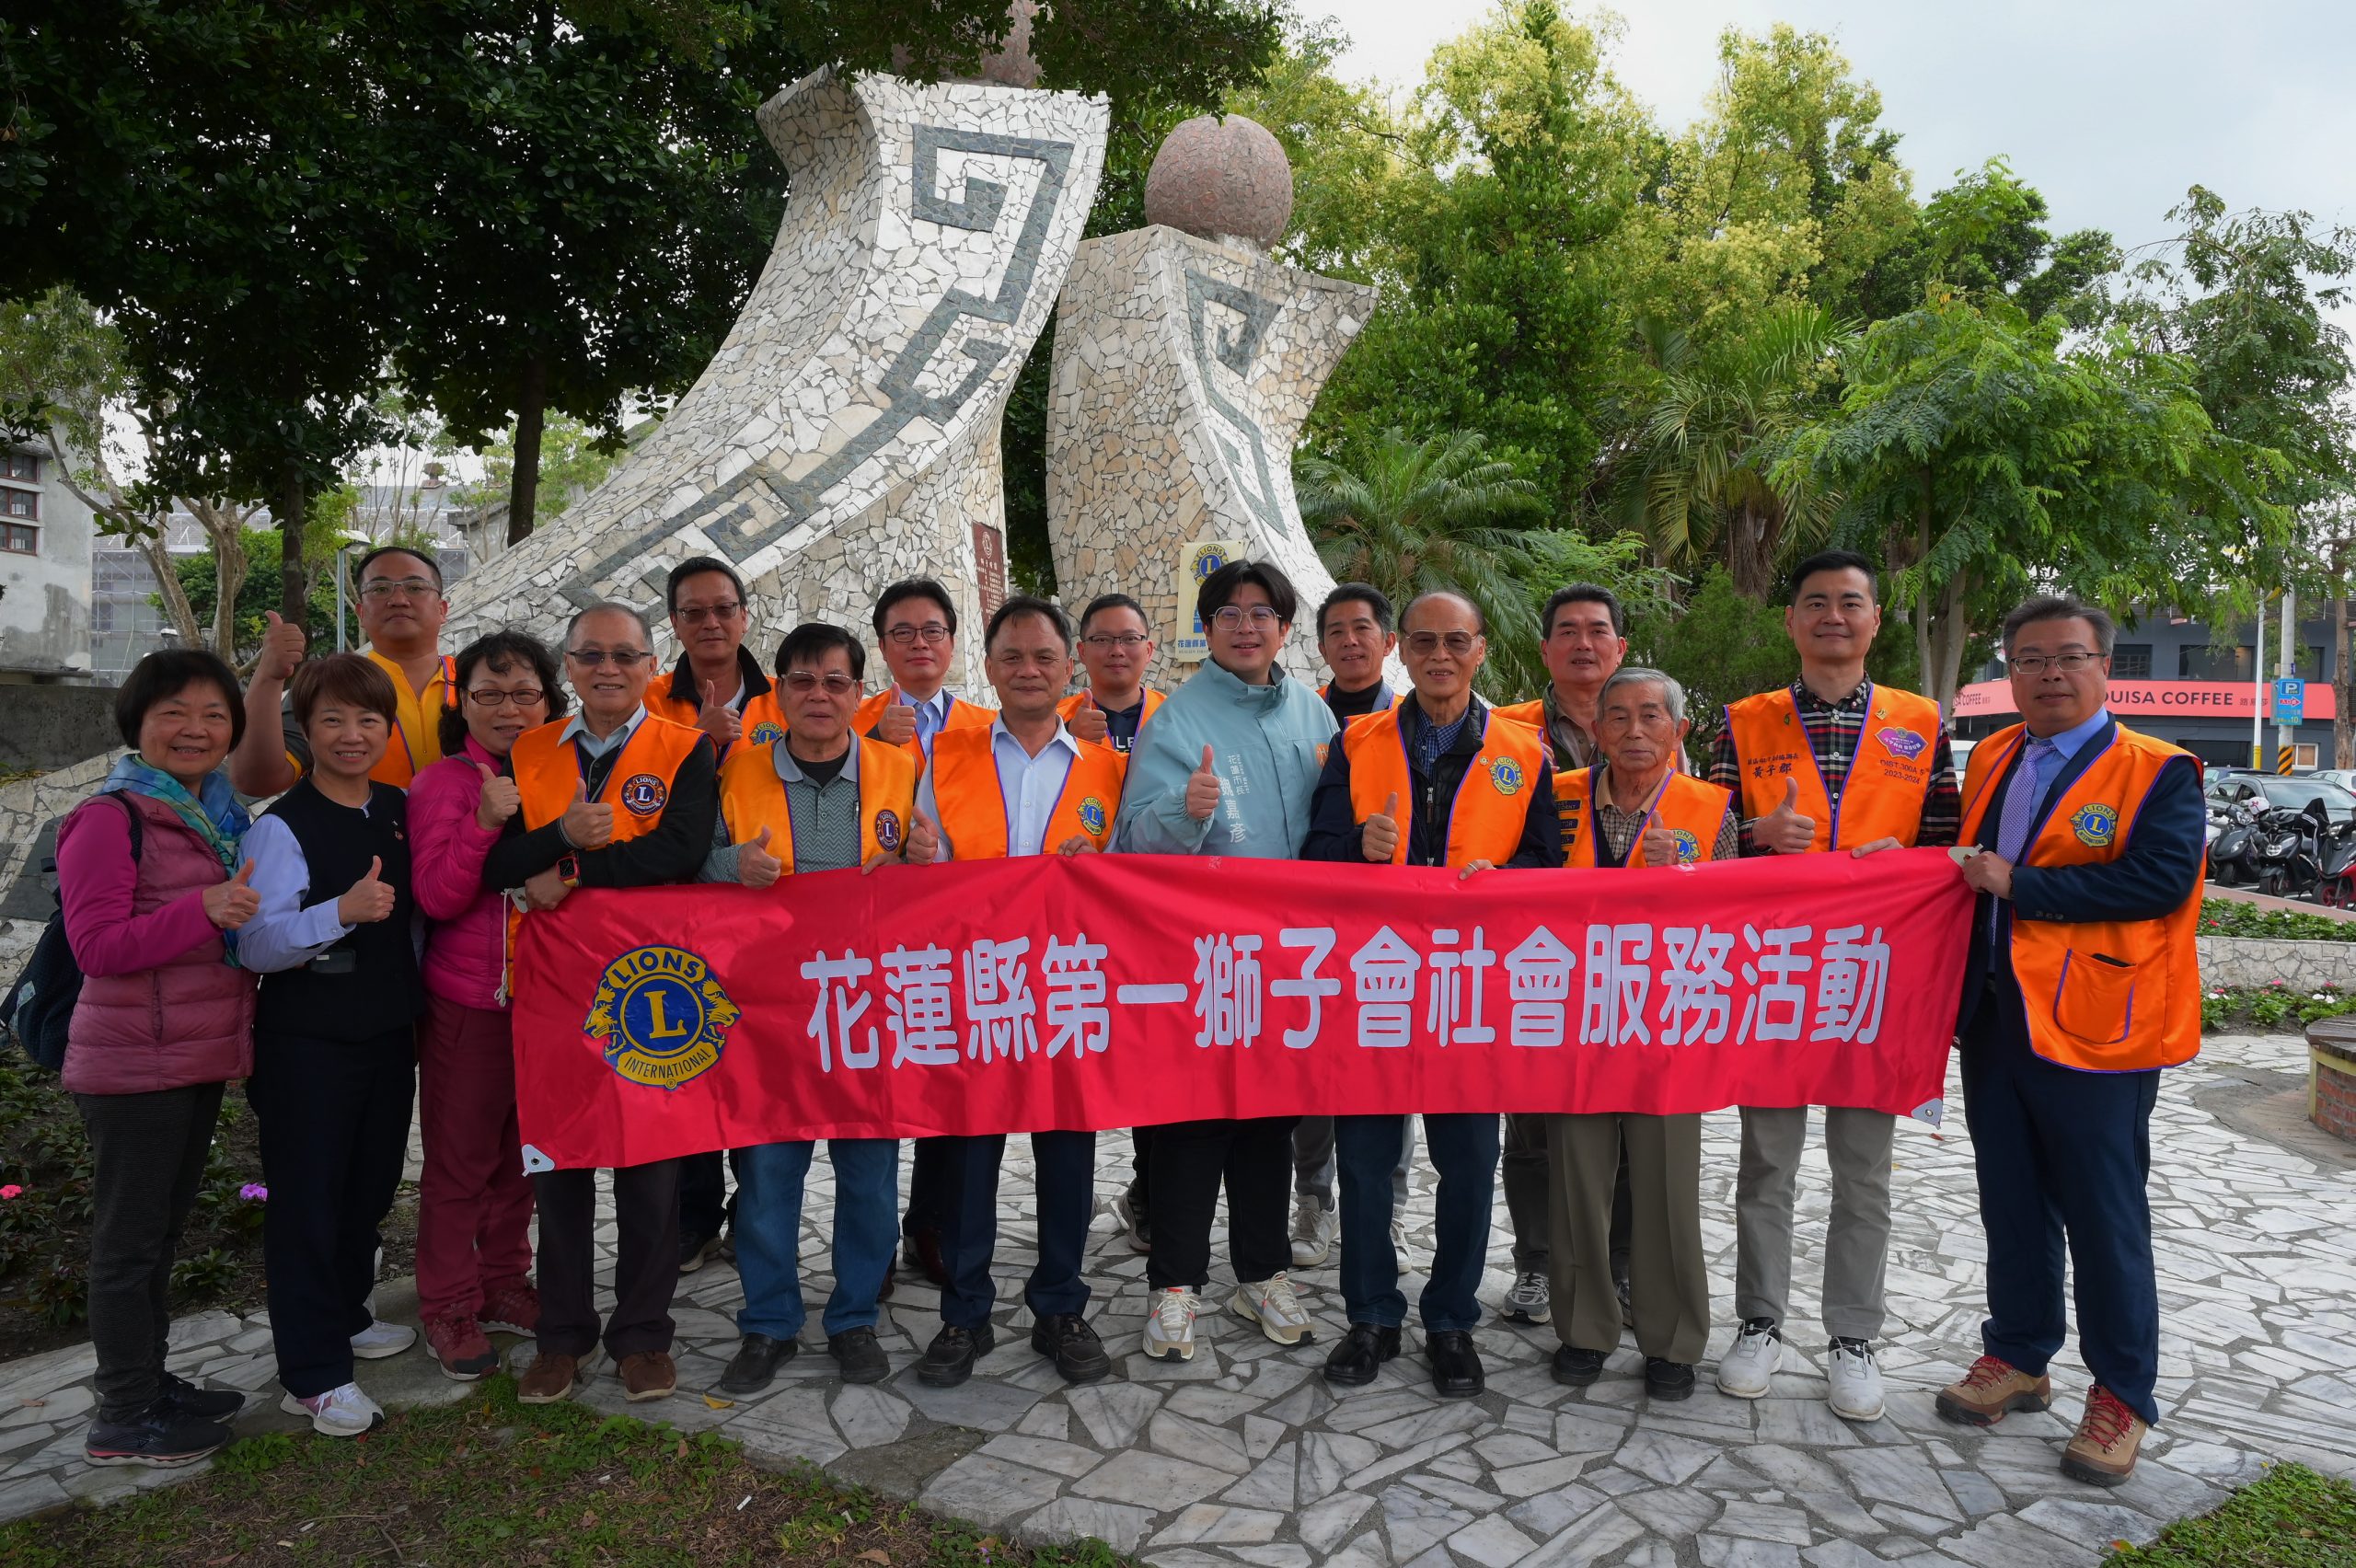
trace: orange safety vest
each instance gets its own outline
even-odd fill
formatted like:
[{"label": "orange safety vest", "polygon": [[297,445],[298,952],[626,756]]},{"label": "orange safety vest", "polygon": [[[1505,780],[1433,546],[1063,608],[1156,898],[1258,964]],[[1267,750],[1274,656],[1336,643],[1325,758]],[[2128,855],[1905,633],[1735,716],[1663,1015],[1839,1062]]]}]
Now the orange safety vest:
[{"label": "orange safety vest", "polygon": [[[2202,890],[2197,883],[2178,908],[2154,920],[2057,922],[2026,918],[2015,906],[2011,923],[2010,961],[2021,992],[2032,1048],[2055,1064],[2083,1071],[2138,1071],[2179,1065],[2199,1053],[2201,1018],[2197,934]],[[2020,864],[2038,867],[2109,863],[2123,855],[2142,803],[2164,767],[2189,753],[2117,724],[2108,742],[2035,825]],[[2026,726],[2014,725],[1979,744],[1967,766],[1960,843],[1976,845],[1995,788],[2022,749]]]},{"label": "orange safety vest", "polygon": [[[613,802],[613,842],[624,842],[648,834],[659,824],[680,765],[704,738],[700,732],[649,713],[639,724],[592,800]],[[567,721],[556,721],[534,729],[516,739],[509,763],[518,786],[522,816],[527,828],[537,829],[562,818],[583,780],[576,746],[561,738]]]},{"label": "orange safety vest", "polygon": [[[1084,689],[1068,695],[1058,703],[1057,711],[1068,724],[1075,715],[1084,708],[1094,705],[1095,700],[1091,692]],[[1164,693],[1148,686],[1143,693],[1144,706],[1138,731],[1132,740],[1141,738],[1144,726],[1166,699]]]},{"label": "orange safety vest", "polygon": [[[795,870],[792,828],[784,784],[778,772],[771,745],[739,744],[733,747],[719,774],[720,805],[732,845],[749,843],[766,826],[771,833],[769,849],[789,875]],[[880,853],[898,853],[906,844],[907,829],[913,819],[917,768],[901,749],[859,736],[858,775],[862,865]]]},{"label": "orange safety vest", "polygon": [[1492,707],[1490,710],[1494,716],[1535,731],[1542,736],[1546,729],[1543,697],[1524,702]]},{"label": "orange safety vest", "polygon": [[[934,742],[931,782],[941,830],[955,859],[962,860],[1008,857],[1011,834],[1009,820],[993,755],[994,731],[969,727],[938,733]],[[1105,746],[1080,744],[1048,820],[1042,852],[1051,853],[1074,835],[1083,836],[1101,852],[1110,840],[1125,777],[1126,758]]]},{"label": "orange safety vest", "polygon": [[1831,800],[1789,687],[1752,696],[1727,706],[1726,715],[1740,769],[1742,811],[1746,820],[1763,816],[1784,802],[1785,779],[1797,781],[1797,810],[1816,823],[1811,852],[1851,847],[1890,836],[1908,847],[1914,844],[1942,727],[1936,704],[1915,693],[1868,686],[1865,723],[1838,801]]},{"label": "orange safety vest", "polygon": [[[941,732],[974,727],[987,729],[997,719],[997,710],[971,703],[953,696],[951,708]],[[865,737],[872,731],[885,707],[895,700],[897,688],[895,685],[864,699],[854,712],[851,727],[855,734]],[[902,747],[918,762],[920,771],[926,762],[920,742],[913,737]]]},{"label": "orange safety vest", "polygon": [[[1643,827],[1660,826],[1669,830],[1677,844],[1677,865],[1689,865],[1711,860],[1732,791],[1688,775],[1671,772]],[[1600,834],[1589,807],[1597,767],[1566,769],[1554,775],[1553,792],[1562,826],[1566,868],[1592,869],[1602,865]],[[1642,827],[1624,864],[1626,869],[1640,869],[1646,864]]]},{"label": "orange safety vest", "polygon": [[[1481,749],[1470,763],[1449,807],[1446,864],[1458,869],[1477,859],[1504,865],[1519,847],[1529,808],[1529,798],[1545,764],[1545,748],[1537,736],[1524,725],[1493,723],[1484,714]],[[1382,810],[1388,797],[1395,792],[1404,803],[1414,798],[1413,774],[1396,705],[1350,722],[1342,738],[1349,763],[1353,813],[1359,822]],[[1408,821],[1403,821],[1391,864],[1405,865],[1409,847]]]}]

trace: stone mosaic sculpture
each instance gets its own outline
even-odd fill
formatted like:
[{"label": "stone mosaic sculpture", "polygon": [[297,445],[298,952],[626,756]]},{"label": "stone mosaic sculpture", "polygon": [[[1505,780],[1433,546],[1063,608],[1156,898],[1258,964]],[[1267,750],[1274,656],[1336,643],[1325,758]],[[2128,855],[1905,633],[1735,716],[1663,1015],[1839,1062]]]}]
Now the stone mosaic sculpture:
[{"label": "stone mosaic sculpture", "polygon": [[[693,554],[733,560],[747,579],[758,617],[749,640],[763,654],[798,621],[824,617],[863,631],[876,590],[901,576],[933,574],[953,589],[963,620],[977,621],[1005,593],[999,432],[1003,404],[1068,271],[1102,172],[1108,111],[1101,99],[976,81],[923,86],[880,74],[848,80],[826,69],[787,86],[758,111],[763,131],[791,174],[789,206],[771,257],[721,352],[668,417],[602,486],[529,539],[454,585],[447,646],[503,625],[551,635],[576,607],[612,596],[660,612],[667,569]],[[960,690],[981,686],[979,638],[964,638]]]},{"label": "stone mosaic sculpture", "polygon": [[[1191,601],[1182,603],[1175,574],[1183,547],[1206,537],[1243,541],[1250,556],[1277,563],[1299,589],[1304,608],[1283,662],[1292,674],[1319,679],[1311,610],[1333,584],[1302,528],[1289,470],[1293,444],[1317,394],[1373,308],[1374,290],[1284,266],[1266,255],[1290,217],[1291,175],[1281,147],[1266,130],[1243,117],[1201,118],[1181,124],[1155,158],[1145,192],[1149,227],[1082,243],[1057,311],[1047,438],[1048,515],[1059,590],[1068,606],[1116,589],[1138,596],[1165,650],[1191,627]],[[1155,677],[1166,685],[1183,677],[1186,667],[1163,658]]]}]

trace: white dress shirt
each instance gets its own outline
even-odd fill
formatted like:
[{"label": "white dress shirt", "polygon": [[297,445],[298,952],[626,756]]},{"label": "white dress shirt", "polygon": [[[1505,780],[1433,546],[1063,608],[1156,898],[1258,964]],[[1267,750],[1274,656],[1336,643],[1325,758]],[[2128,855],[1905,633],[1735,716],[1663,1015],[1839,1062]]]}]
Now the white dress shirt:
[{"label": "white dress shirt", "polygon": [[[1052,847],[1045,843],[1050,819],[1063,791],[1071,765],[1080,757],[1079,743],[1059,718],[1052,739],[1034,757],[1007,728],[1002,716],[992,721],[991,745],[1008,829],[1009,858],[1040,854]],[[933,789],[933,772],[928,767],[919,782],[917,804],[937,825],[941,818]],[[952,859],[952,847],[944,832],[940,859]]]},{"label": "white dress shirt", "polygon": [[585,755],[594,760],[625,745],[648,715],[642,702],[625,721],[609,734],[601,739],[590,733],[578,709],[567,721],[560,735],[560,743],[576,743]]}]

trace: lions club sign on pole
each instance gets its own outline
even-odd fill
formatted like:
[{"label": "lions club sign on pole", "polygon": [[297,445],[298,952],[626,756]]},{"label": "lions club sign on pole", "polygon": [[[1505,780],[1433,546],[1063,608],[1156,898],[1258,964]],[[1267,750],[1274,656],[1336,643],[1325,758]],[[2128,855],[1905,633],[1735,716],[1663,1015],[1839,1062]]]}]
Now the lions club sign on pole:
[{"label": "lions club sign on pole", "polygon": [[767,890],[710,886],[572,894],[558,910],[525,918],[514,955],[514,1016],[521,1129],[532,1168],[619,1165],[791,1139],[1114,1128],[1201,1118],[1464,1111],[1686,1113],[1739,1105],[1848,1104],[1937,1118],[1968,937],[1971,896],[1944,851],[1921,850],[1628,871],[1497,870],[1461,882],[1453,871],[1197,858],[1080,855],[791,877]]}]

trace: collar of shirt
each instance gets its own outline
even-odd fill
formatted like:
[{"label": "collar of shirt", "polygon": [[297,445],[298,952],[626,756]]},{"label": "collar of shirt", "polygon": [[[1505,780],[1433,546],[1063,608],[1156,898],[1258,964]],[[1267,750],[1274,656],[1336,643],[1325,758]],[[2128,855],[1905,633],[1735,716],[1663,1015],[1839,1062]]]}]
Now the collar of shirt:
[{"label": "collar of shirt", "polygon": [[2064,761],[2073,759],[2077,753],[2110,721],[2111,717],[2106,707],[2098,708],[2094,715],[2078,725],[2052,736],[2039,737],[2030,734],[2025,736],[2024,748],[2031,742],[2041,739],[2055,748]]},{"label": "collar of shirt", "polygon": [[1811,708],[1821,710],[1842,710],[1863,708],[1873,682],[1868,678],[1860,682],[1855,689],[1835,701],[1829,701],[1819,697],[1801,680],[1796,680],[1790,688],[1796,704],[1804,710]]},{"label": "collar of shirt", "polygon": [[1265,685],[1250,684],[1210,659],[1206,657],[1187,684],[1205,683],[1207,691],[1222,691],[1238,706],[1255,706],[1264,709],[1276,708],[1283,703],[1289,680],[1281,668],[1272,669],[1270,681]]},{"label": "collar of shirt", "polygon": [[1555,687],[1550,683],[1542,695],[1542,706],[1546,735],[1557,767],[1588,766],[1601,759],[1592,734],[1559,705]]},{"label": "collar of shirt", "polygon": [[647,715],[641,703],[624,723],[602,740],[589,734],[582,715],[577,710],[567,720],[559,741],[577,744],[590,758],[598,758],[625,745]]},{"label": "collar of shirt", "polygon": [[1485,730],[1485,708],[1477,696],[1469,697],[1466,709],[1452,726],[1436,727],[1412,692],[1400,698],[1401,722],[1418,751],[1428,744],[1427,736],[1441,737],[1445,743],[1431,746],[1432,755],[1476,754]]},{"label": "collar of shirt", "polygon": [[[751,698],[768,693],[772,685],[750,651],[740,645],[736,652],[736,684],[733,696],[727,700],[726,706],[739,711]],[[692,702],[699,711],[702,698],[701,690],[692,674],[688,655],[682,651],[668,678],[667,696],[670,700]]]},{"label": "collar of shirt", "polygon": [[950,688],[945,684],[929,698],[921,700],[912,698],[903,689],[899,694],[900,701],[912,708],[929,712],[935,718],[935,729],[944,727],[955,699]]},{"label": "collar of shirt", "polygon": [[[1008,728],[1002,715],[994,719],[991,727],[993,756],[1002,755],[1002,747],[1011,745],[1025,764],[1036,760]],[[1080,744],[1059,716],[1055,734],[1041,751],[1043,756],[1048,749],[1060,745],[1074,758],[1080,756]]]},{"label": "collar of shirt", "polygon": [[[773,764],[781,781],[788,783],[805,782],[807,778],[797,758],[792,755],[786,740],[780,739],[772,744]],[[837,778],[857,783],[859,777],[860,744],[853,736]]]}]

